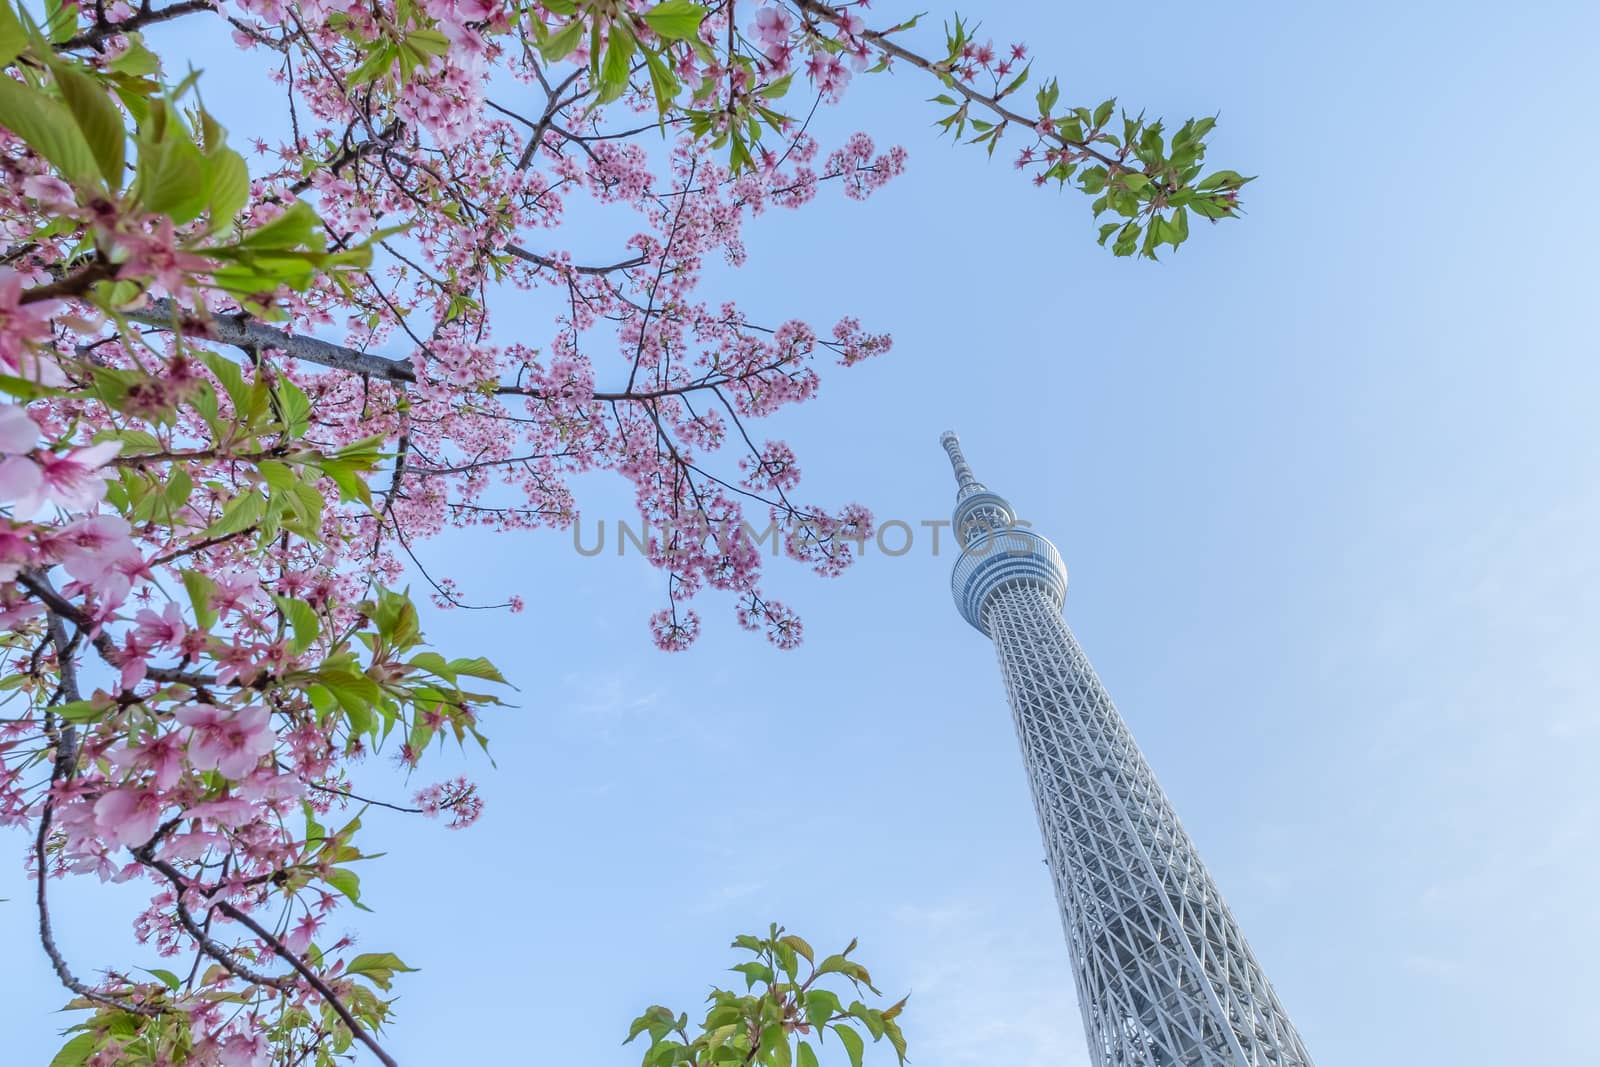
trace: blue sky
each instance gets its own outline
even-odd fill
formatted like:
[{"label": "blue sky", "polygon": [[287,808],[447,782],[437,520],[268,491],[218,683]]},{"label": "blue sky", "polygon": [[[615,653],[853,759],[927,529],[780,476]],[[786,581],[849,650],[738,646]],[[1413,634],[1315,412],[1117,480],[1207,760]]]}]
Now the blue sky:
[{"label": "blue sky", "polygon": [[[838,199],[752,225],[749,268],[706,283],[773,317],[854,314],[897,337],[890,356],[827,377],[819,400],[774,422],[802,457],[808,499],[860,502],[912,523],[946,516],[954,489],[936,435],[956,428],[978,473],[1059,546],[1073,575],[1065,613],[1127,718],[1319,1064],[1488,1066],[1592,1059],[1596,859],[1600,598],[1600,443],[1594,306],[1596,13],[1590,4],[1235,5],[1224,10],[1152,1],[1136,15],[1080,6],[965,3],[1001,41],[1022,37],[1075,101],[1111,95],[1166,116],[1221,112],[1212,161],[1251,174],[1247,220],[1204,231],[1162,265],[1115,261],[1098,248],[1081,198],[1031,190],[1003,161],[936,142],[926,83],[907,73],[858,83],[824,129],[891,134],[911,151],[910,171],[864,205]],[[578,557],[567,534],[447,537],[427,554],[484,601],[523,592],[526,614],[432,614],[427,629],[436,644],[496,659],[521,686],[520,707],[490,721],[499,769],[474,761],[489,807],[472,831],[374,816],[374,844],[392,848],[365,873],[364,946],[398,949],[413,965],[390,1044],[404,1062],[635,1063],[618,1043],[636,1010],[657,1001],[692,1010],[725,965],[730,936],[778,919],[822,946],[855,937],[885,991],[913,993],[905,1024],[919,1066],[1087,1065],[1064,948],[993,653],[949,603],[949,555],[874,556],[833,583],[781,569],[774,583],[807,618],[807,643],[786,654],[738,631],[721,605],[705,603],[709,631],[688,655],[654,653],[644,625],[662,583],[638,558]],[[47,1061],[62,999],[35,944],[17,865],[0,875],[5,1031],[16,1063]],[[66,950],[82,964],[122,953],[129,926],[95,887],[58,890]],[[243,138],[259,112],[225,51],[206,98]],[[620,486],[594,478],[580,484],[591,517],[623,515]],[[548,337],[529,308],[529,340]]]}]

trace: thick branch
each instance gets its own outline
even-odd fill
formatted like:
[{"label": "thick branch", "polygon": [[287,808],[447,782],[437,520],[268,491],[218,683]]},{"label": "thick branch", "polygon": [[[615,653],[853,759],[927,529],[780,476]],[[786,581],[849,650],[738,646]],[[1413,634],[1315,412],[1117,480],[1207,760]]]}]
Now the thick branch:
[{"label": "thick branch", "polygon": [[116,269],[114,265],[106,261],[98,259],[75,273],[27,290],[20,295],[18,302],[23,305],[49,300],[80,296],[98,282],[112,277]]},{"label": "thick branch", "polygon": [[200,319],[187,314],[166,298],[152,300],[148,308],[126,313],[128,318],[153,326],[177,329],[186,336],[209,339],[253,351],[274,349],[293,359],[390,381],[413,382],[417,379],[410,360],[393,359],[364,352],[306,335],[292,334],[257,321],[244,314],[220,315],[207,319]]},{"label": "thick branch", "polygon": [[102,23],[83,33],[55,46],[59,52],[94,46],[113,36],[122,36],[148,26],[199,12],[217,10],[211,0],[184,0],[164,8],[140,11],[128,19],[118,23]]},{"label": "thick branch", "polygon": [[[252,351],[270,348],[300,361],[394,382],[415,383],[415,372],[410,361],[379,356],[309,336],[290,333],[239,314],[218,316],[206,321],[185,315],[165,298],[152,301],[149,308],[127,313],[129,319],[169,329],[176,325],[187,336],[216,341]],[[593,400],[642,401],[685,393],[717,384],[710,381],[646,391],[594,392]],[[515,386],[497,387],[496,394],[542,397],[543,392]],[[568,268],[576,272],[598,274],[639,264],[629,261],[602,268],[580,267]],[[507,249],[522,257],[560,269],[560,265],[520,250]]]}]

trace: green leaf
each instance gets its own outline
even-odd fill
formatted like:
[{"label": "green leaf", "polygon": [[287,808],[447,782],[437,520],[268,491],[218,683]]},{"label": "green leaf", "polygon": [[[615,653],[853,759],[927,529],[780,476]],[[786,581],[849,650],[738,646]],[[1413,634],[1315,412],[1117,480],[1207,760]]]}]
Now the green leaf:
[{"label": "green leaf", "polygon": [[608,103],[620,97],[627,90],[632,58],[635,48],[635,40],[622,23],[614,23],[611,27],[611,32],[600,67],[598,103]]},{"label": "green leaf", "polygon": [[0,124],[18,136],[36,153],[54,166],[70,183],[99,184],[99,166],[94,153],[68,109],[38,90],[7,77],[0,77]]},{"label": "green leaf", "polygon": [[1194,187],[1200,191],[1208,191],[1224,186],[1241,185],[1248,181],[1235,171],[1223,170],[1212,173]]},{"label": "green leaf", "polygon": [[55,70],[56,83],[78,126],[95,157],[100,172],[113,192],[120,190],[124,175],[127,133],[123,115],[97,80],[71,67],[62,66]]},{"label": "green leaf", "polygon": [[289,647],[291,652],[296,655],[303,654],[316,639],[320,631],[319,621],[315,609],[311,605],[300,599],[274,596],[275,600],[289,621],[294,635]]},{"label": "green leaf", "polygon": [[84,722],[97,720],[113,709],[115,705],[102,700],[80,700],[56,705],[50,710],[60,718],[75,722]]},{"label": "green leaf", "polygon": [[1041,116],[1049,116],[1059,97],[1059,87],[1056,79],[1052,79],[1049,84],[1040,88],[1035,96]]},{"label": "green leaf", "polygon": [[814,962],[814,953],[811,946],[802,938],[796,935],[785,935],[779,939],[781,943],[789,946],[809,962]]},{"label": "green leaf", "polygon": [[762,1032],[762,1045],[769,1052],[764,1061],[771,1067],[792,1067],[792,1052],[785,1032],[781,1026],[774,1026]]},{"label": "green leaf", "polygon": [[780,941],[774,945],[774,954],[779,966],[790,982],[794,982],[797,978],[798,966],[797,954],[792,946],[785,944]]},{"label": "green leaf", "polygon": [[853,1029],[841,1024],[836,1024],[833,1029],[844,1046],[852,1067],[861,1067],[863,1059],[864,1042],[860,1035]]},{"label": "green leaf", "polygon": [[813,989],[806,993],[804,1009],[808,1022],[819,1028],[841,1010],[841,1004],[837,995],[827,989]]},{"label": "green leaf", "polygon": [[249,199],[250,180],[247,165],[238,152],[224,148],[209,160],[208,188],[209,212],[212,232],[230,225]]},{"label": "green leaf", "polygon": [[392,41],[384,39],[378,41],[362,63],[349,75],[348,83],[353,86],[365,85],[387,75],[391,70],[397,57],[397,51]]},{"label": "green leaf", "polygon": [[638,1034],[647,1030],[651,1033],[653,1041],[668,1033],[676,1023],[677,1017],[668,1009],[659,1005],[652,1005],[640,1016],[633,1021],[628,1038],[622,1044],[630,1043]]},{"label": "green leaf", "polygon": [[361,673],[341,673],[329,670],[323,670],[316,673],[312,680],[325,686],[345,710],[354,714],[365,712],[381,699],[381,692],[375,681]]},{"label": "green leaf", "polygon": [[424,651],[418,653],[408,661],[407,665],[429,672],[454,683],[456,675],[442,655],[433,651]]},{"label": "green leaf", "polygon": [[1094,111],[1091,125],[1096,128],[1102,127],[1111,117],[1115,107],[1115,97],[1101,103]]},{"label": "green leaf", "polygon": [[[360,878],[355,872],[346,868],[333,868],[327,875],[324,880],[348,898],[356,907],[370,911],[371,909],[360,903]],[[355,973],[356,969],[354,961],[349,970]],[[378,983],[388,989],[387,981]],[[366,957],[357,957],[357,962]],[[402,967],[396,969],[411,969]]]},{"label": "green leaf", "polygon": [[425,55],[434,56],[441,56],[447,54],[449,47],[449,39],[441,32],[437,30],[409,30],[405,38],[406,43]]},{"label": "green leaf", "polygon": [[215,623],[217,615],[210,605],[210,600],[216,589],[215,582],[209,577],[197,571],[184,569],[181,574],[184,585],[189,595],[198,626],[203,629],[208,629]]},{"label": "green leaf", "polygon": [[696,37],[700,26],[707,13],[707,8],[687,0],[666,0],[644,14],[644,21],[656,33],[664,39],[691,39]]},{"label": "green leaf", "polygon": [[1008,95],[1021,87],[1027,80],[1030,75],[1031,69],[1031,61],[997,96],[1002,97]]},{"label": "green leaf", "polygon": [[312,409],[311,401],[304,391],[285,377],[278,379],[279,405],[282,415],[286,435],[292,439],[297,439],[304,435],[309,426]]},{"label": "green leaf", "polygon": [[359,500],[368,505],[372,504],[370,487],[359,475],[363,468],[348,460],[325,459],[318,462],[317,466],[339,488],[341,501]]},{"label": "green leaf", "polygon": [[159,980],[171,990],[175,991],[180,988],[181,982],[177,975],[170,971],[157,968],[155,969],[146,969],[148,973],[155,977]]},{"label": "green leaf", "polygon": [[0,0],[0,67],[8,66],[28,46],[28,33],[7,1]]},{"label": "green leaf", "polygon": [[866,1026],[874,1041],[880,1040],[883,1035],[883,1012],[870,1008],[858,1000],[853,1002],[850,1006],[849,1013],[858,1019]]},{"label": "green leaf", "polygon": [[238,247],[250,249],[288,249],[312,247],[321,248],[318,238],[318,219],[310,205],[303,201],[297,201],[276,218],[253,230],[238,242]]},{"label": "green leaf", "polygon": [[679,83],[675,75],[659,53],[647,49],[642,52],[658,105],[658,110],[663,118],[679,92]]},{"label": "green leaf", "polygon": [[896,1052],[899,1063],[904,1064],[906,1057],[906,1041],[897,1023],[890,1019],[885,1018],[884,1023],[885,1033]]},{"label": "green leaf", "polygon": [[157,437],[145,431],[128,429],[102,431],[94,435],[95,443],[113,440],[120,441],[122,445],[121,456],[133,456],[163,452],[163,447]]},{"label": "green leaf", "polygon": [[581,20],[573,19],[554,34],[550,35],[539,42],[538,47],[541,54],[546,61],[552,63],[557,62],[573,52],[579,44],[584,26]]},{"label": "green leaf", "polygon": [[876,991],[872,985],[867,969],[860,964],[850,960],[841,954],[835,954],[824,959],[816,968],[816,974],[839,973],[856,982]]},{"label": "green leaf", "polygon": [[346,973],[363,975],[385,990],[390,988],[393,975],[397,972],[413,972],[417,969],[404,964],[396,954],[389,952],[382,953],[366,953],[359,955],[348,964]]},{"label": "green leaf", "polygon": [[143,43],[141,35],[137,33],[130,33],[125,36],[127,44],[123,52],[105,65],[106,69],[119,73],[140,77],[155,75],[160,71],[160,60]]},{"label": "green leaf", "polygon": [[59,0],[44,0],[45,27],[49,41],[53,44],[60,44],[71,38],[76,32],[80,12],[77,4]]},{"label": "green leaf", "polygon": [[143,141],[140,146],[138,165],[138,202],[149,211],[170,216],[174,223],[181,224],[195,219],[206,205],[208,184],[204,159],[198,147],[184,135],[169,126],[167,138],[155,142]]},{"label": "green leaf", "polygon": [[49,1067],[81,1067],[98,1048],[101,1039],[93,1033],[82,1033],[70,1040],[57,1053],[50,1062]]},{"label": "green leaf", "polygon": [[252,490],[247,490],[227,501],[221,516],[204,530],[203,537],[219,537],[241,532],[260,523],[266,512],[266,500],[261,494]]},{"label": "green leaf", "polygon": [[460,658],[449,661],[449,668],[456,674],[465,675],[504,684],[509,684],[503,676],[486,657],[476,657],[471,659]]},{"label": "green leaf", "polygon": [[796,1060],[796,1067],[819,1067],[819,1062],[815,1052],[807,1042],[801,1041],[798,1045],[798,1052]]},{"label": "green leaf", "polygon": [[735,965],[730,969],[745,976],[748,989],[752,988],[757,982],[770,983],[774,980],[774,976],[770,968],[756,960]]}]

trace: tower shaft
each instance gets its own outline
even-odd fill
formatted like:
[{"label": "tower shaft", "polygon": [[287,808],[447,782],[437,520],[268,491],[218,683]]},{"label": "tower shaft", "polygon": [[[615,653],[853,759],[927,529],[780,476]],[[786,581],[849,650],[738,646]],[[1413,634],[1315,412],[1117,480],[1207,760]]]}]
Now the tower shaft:
[{"label": "tower shaft", "polygon": [[1096,1066],[1311,1067],[1311,1060],[1124,722],[1055,605],[1039,590],[1016,586],[1000,590],[989,601],[987,619],[999,658],[1071,954],[1085,1030]]},{"label": "tower shaft", "polygon": [[[1025,530],[969,530],[953,578],[953,591],[963,615],[995,644],[1025,765],[1069,949],[1094,1067],[1312,1067],[1312,1061],[1125,724],[1061,615],[1067,575],[1054,546]],[[963,489],[975,482],[952,434],[944,442]],[[957,499],[957,527],[981,525],[963,499]],[[992,516],[1013,514],[1002,497],[978,502]]]}]

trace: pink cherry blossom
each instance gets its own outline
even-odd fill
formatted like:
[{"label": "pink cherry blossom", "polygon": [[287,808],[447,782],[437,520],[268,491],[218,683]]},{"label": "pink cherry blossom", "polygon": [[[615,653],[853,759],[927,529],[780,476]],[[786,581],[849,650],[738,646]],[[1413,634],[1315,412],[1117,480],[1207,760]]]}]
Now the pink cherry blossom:
[{"label": "pink cherry blossom", "polygon": [[134,770],[151,773],[151,783],[159,790],[168,790],[178,783],[183,767],[183,745],[178,733],[167,732],[148,737],[138,744],[126,749],[118,762]]},{"label": "pink cherry blossom", "polygon": [[189,728],[188,749],[190,762],[198,770],[216,770],[226,778],[236,780],[244,778],[274,746],[276,738],[271,728],[271,711],[264,707],[256,706],[233,712],[210,705],[190,705],[179,709],[174,713],[179,723]]},{"label": "pink cherry blossom", "polygon": [[433,817],[445,811],[451,816],[448,825],[451,829],[460,829],[470,825],[482,814],[483,802],[476,789],[476,785],[459,776],[451,781],[432,785],[415,794],[414,802],[426,816]]},{"label": "pink cherry blossom", "polygon": [[27,452],[33,449],[38,440],[39,434],[39,427],[28,414],[26,408],[16,405],[7,405],[0,408],[0,453],[14,454]]},{"label": "pink cherry blossom", "polygon": [[70,185],[58,178],[51,175],[33,175],[24,180],[22,188],[25,195],[37,200],[44,206],[56,212],[77,207],[77,196]]},{"label": "pink cherry blossom", "polygon": [[66,380],[54,358],[40,353],[35,346],[51,338],[50,317],[58,305],[52,301],[40,301],[28,304],[21,303],[23,277],[9,266],[0,266],[0,371],[47,385],[62,385]]},{"label": "pink cherry blossom", "polygon": [[198,860],[210,850],[225,847],[228,841],[222,834],[208,831],[189,831],[175,833],[164,839],[158,854],[165,860]]},{"label": "pink cherry blossom", "polygon": [[191,805],[186,811],[187,815],[195,819],[206,820],[219,827],[234,828],[246,825],[258,819],[265,812],[257,802],[242,796],[225,796]]},{"label": "pink cherry blossom", "polygon": [[29,517],[38,509],[43,487],[43,476],[38,464],[27,456],[8,456],[0,460],[0,505],[12,505],[19,515]]},{"label": "pink cherry blossom", "polygon": [[218,1067],[266,1067],[269,1061],[269,1051],[265,1035],[259,1032],[250,1035],[238,1034],[227,1039],[222,1046],[216,1062]]},{"label": "pink cherry blossom", "polygon": [[851,78],[851,73],[837,55],[822,51],[812,52],[806,63],[806,72],[822,95],[831,102],[837,102],[842,95]]},{"label": "pink cherry blossom", "polygon": [[125,788],[108,791],[93,804],[94,827],[113,845],[133,847],[145,844],[155,833],[165,806],[157,790]]},{"label": "pink cherry blossom", "polygon": [[84,511],[98,504],[105,496],[107,474],[101,470],[120,450],[120,442],[110,441],[73,449],[63,454],[39,452],[33,461],[14,455],[0,462],[0,499],[12,500],[15,514],[30,516],[46,505],[54,504],[68,511]]},{"label": "pink cherry blossom", "polygon": [[135,617],[133,635],[149,650],[175,649],[180,647],[187,632],[180,607],[175,601],[168,601],[160,615],[149,609],[140,609]]},{"label": "pink cherry blossom", "polygon": [[794,27],[794,21],[784,9],[774,6],[764,6],[757,11],[754,24],[757,39],[769,55],[775,50],[787,44],[790,35]]},{"label": "pink cherry blossom", "polygon": [[162,217],[148,234],[121,234],[120,243],[127,253],[127,258],[118,271],[118,277],[135,279],[153,276],[152,289],[159,295],[180,295],[188,290],[190,276],[207,272],[211,265],[204,257],[180,250],[173,222]]},{"label": "pink cherry blossom", "polygon": [[113,515],[96,515],[74,521],[61,529],[46,547],[62,564],[67,573],[81,586],[94,589],[106,605],[120,604],[130,592],[134,581],[147,574],[143,556],[131,539],[131,527],[124,518]]},{"label": "pink cherry blossom", "polygon": [[311,943],[317,931],[322,926],[322,920],[315,915],[307,914],[298,921],[284,938],[284,944],[292,951],[298,953],[304,953]]}]

